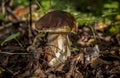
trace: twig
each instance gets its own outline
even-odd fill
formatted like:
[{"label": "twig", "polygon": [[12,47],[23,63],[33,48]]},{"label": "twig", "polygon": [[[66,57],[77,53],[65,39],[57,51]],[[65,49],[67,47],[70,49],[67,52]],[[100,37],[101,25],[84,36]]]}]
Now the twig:
[{"label": "twig", "polygon": [[2,30],[6,28],[10,27],[14,24],[12,23],[8,23],[8,24],[1,26],[0,25],[0,30]]},{"label": "twig", "polygon": [[13,75],[15,73],[13,71],[4,66],[0,64],[0,67],[4,69],[9,72],[9,73]]},{"label": "twig", "polygon": [[5,13],[5,2],[6,1],[2,0],[2,6],[1,4],[2,12],[4,15]]},{"label": "twig", "polygon": [[30,19],[28,27],[29,39],[29,44],[32,44],[32,39],[31,41],[32,33],[31,31],[32,27],[31,29],[32,25],[32,2],[33,1],[29,0],[29,5],[30,15]]},{"label": "twig", "polygon": [[7,7],[7,11],[18,21],[22,21],[21,20],[17,15],[15,15],[9,7]]},{"label": "twig", "polygon": [[0,52],[0,54],[4,54],[11,55],[16,55],[14,54],[19,55],[25,55],[30,53],[18,53],[6,52]]},{"label": "twig", "polygon": [[11,22],[7,24],[0,26],[0,31],[6,29],[4,28],[8,28],[12,26],[17,26],[13,24],[22,23],[26,22],[24,21],[19,21],[17,22]]}]

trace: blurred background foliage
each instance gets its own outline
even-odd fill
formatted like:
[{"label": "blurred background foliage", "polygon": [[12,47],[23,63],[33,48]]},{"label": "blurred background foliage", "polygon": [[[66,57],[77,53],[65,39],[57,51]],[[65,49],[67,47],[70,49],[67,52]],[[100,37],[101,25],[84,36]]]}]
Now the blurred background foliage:
[{"label": "blurred background foliage", "polygon": [[[40,14],[40,16],[44,15],[44,14],[53,9],[55,9],[67,11],[74,15],[79,25],[82,25],[86,23],[89,24],[100,21],[102,21],[106,24],[109,24],[110,26],[108,30],[109,33],[112,34],[112,35],[120,32],[120,0],[76,0],[78,1],[72,0],[31,0],[32,2],[33,4],[37,4],[38,6],[38,10],[35,12]],[[29,6],[29,2],[30,0],[10,0],[12,4],[14,7],[14,8],[20,5]],[[0,19],[4,19],[5,15],[1,13],[0,14]],[[7,1],[9,0],[5,0]],[[1,1],[3,0],[0,0]]]}]

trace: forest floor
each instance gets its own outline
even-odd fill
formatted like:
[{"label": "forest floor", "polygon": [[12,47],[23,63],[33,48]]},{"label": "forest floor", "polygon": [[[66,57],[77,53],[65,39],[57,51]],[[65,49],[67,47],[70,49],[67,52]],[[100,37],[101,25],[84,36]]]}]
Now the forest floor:
[{"label": "forest floor", "polygon": [[[109,30],[110,26],[111,25],[107,25],[103,23],[105,22],[100,22],[93,24],[96,26],[93,26],[94,32],[92,32],[91,33],[91,28],[86,24],[79,26],[78,30],[79,31],[75,34],[68,35],[72,43],[71,48],[72,55],[67,59],[65,63],[61,63],[60,65],[56,67],[52,67],[48,66],[48,61],[45,59],[49,56],[47,56],[46,52],[49,51],[49,46],[46,45],[46,41],[44,37],[39,38],[36,45],[40,45],[38,46],[32,46],[32,42],[35,38],[36,32],[35,32],[31,30],[32,36],[31,34],[30,36],[28,23],[24,22],[16,22],[18,23],[13,23],[7,24],[4,26],[0,26],[0,40],[3,41],[7,39],[0,47],[0,78],[47,78],[45,77],[52,78],[101,78],[119,78],[120,76],[120,33],[117,33],[111,36],[107,31]],[[14,38],[15,32],[20,32],[20,35],[15,38]],[[9,35],[9,38],[12,33],[13,35],[12,35],[14,39],[12,39],[8,38]],[[97,35],[93,36],[94,33]],[[103,26],[106,25],[106,27]]]}]

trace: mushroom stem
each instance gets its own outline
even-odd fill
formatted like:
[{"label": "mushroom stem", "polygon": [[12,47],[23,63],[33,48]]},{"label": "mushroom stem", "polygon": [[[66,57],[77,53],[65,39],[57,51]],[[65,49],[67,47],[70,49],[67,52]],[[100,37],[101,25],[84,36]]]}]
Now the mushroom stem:
[{"label": "mushroom stem", "polygon": [[[62,35],[59,35],[58,40],[58,47],[61,51],[62,53],[66,50],[63,48],[64,44],[62,37]],[[57,52],[59,52],[58,50]]]},{"label": "mushroom stem", "polygon": [[60,58],[61,61],[62,59],[63,63],[67,58],[67,57],[71,55],[70,50],[69,43],[69,39],[67,34],[60,34],[58,38],[58,49],[59,47],[60,51],[59,50],[55,53],[59,53],[60,52],[61,55],[57,58]]},{"label": "mushroom stem", "polygon": [[[69,39],[67,34],[49,34],[48,39],[48,44],[50,45],[54,45],[52,46],[51,47],[52,51],[54,51],[55,57],[50,61],[49,65],[51,66],[55,66],[55,65],[65,61],[67,58],[67,57],[71,55],[70,50],[69,43]],[[53,40],[53,41],[52,42],[52,40]],[[50,42],[49,43],[49,41],[50,41]]]},{"label": "mushroom stem", "polygon": [[66,37],[66,45],[65,43],[66,47],[66,52],[67,54],[66,55],[67,57],[71,55],[70,48],[70,44],[69,46],[70,41],[68,35],[66,35],[65,39]]}]

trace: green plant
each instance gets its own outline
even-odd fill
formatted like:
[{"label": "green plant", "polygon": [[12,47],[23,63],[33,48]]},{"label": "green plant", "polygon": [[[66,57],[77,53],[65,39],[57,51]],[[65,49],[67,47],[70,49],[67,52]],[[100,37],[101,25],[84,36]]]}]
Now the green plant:
[{"label": "green plant", "polygon": [[18,33],[15,33],[7,37],[1,44],[2,47],[4,43],[16,38],[16,37],[20,36],[20,32],[16,32]]},{"label": "green plant", "polygon": [[29,0],[12,0],[14,5],[21,5],[28,6],[29,4]]},{"label": "green plant", "polygon": [[6,20],[5,15],[6,14],[0,13],[0,20],[4,20],[5,21]]}]

